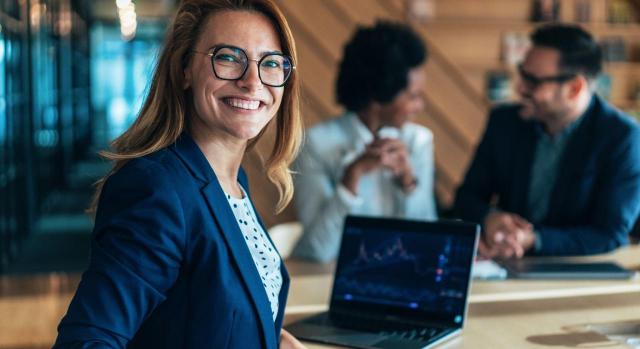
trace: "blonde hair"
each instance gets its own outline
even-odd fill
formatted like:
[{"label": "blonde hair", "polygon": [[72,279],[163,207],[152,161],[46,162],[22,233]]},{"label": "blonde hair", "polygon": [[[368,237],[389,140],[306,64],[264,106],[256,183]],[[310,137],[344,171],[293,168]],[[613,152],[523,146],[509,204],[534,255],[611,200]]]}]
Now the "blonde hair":
[{"label": "blonde hair", "polygon": [[[172,25],[168,32],[143,106],[136,120],[128,130],[111,143],[112,151],[100,151],[101,156],[114,162],[112,170],[96,183],[96,192],[89,211],[94,213],[104,184],[108,177],[120,169],[127,161],[153,153],[174,143],[185,129],[186,118],[191,108],[190,92],[184,89],[184,70],[191,58],[192,52],[208,18],[213,14],[224,10],[241,11],[249,11],[261,13],[271,20],[279,35],[283,52],[293,58],[293,63],[298,62],[294,38],[284,15],[272,0],[182,0]],[[281,106],[276,115],[276,139],[272,150],[265,163],[267,177],[277,187],[279,198],[276,207],[276,212],[280,213],[293,198],[293,182],[289,166],[299,151],[303,131],[299,107],[300,90],[298,77],[295,69],[284,88]],[[247,150],[252,149],[268,127],[264,127],[260,134],[249,142]]]}]

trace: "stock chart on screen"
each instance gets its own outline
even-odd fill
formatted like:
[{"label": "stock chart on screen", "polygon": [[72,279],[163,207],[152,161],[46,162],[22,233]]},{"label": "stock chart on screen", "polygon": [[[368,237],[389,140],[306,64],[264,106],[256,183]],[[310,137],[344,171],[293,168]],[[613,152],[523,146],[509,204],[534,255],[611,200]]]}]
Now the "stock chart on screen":
[{"label": "stock chart on screen", "polygon": [[450,314],[460,314],[464,312],[466,291],[468,286],[470,250],[474,248],[474,240],[466,236],[457,236],[450,234],[425,233],[403,231],[391,232],[387,229],[383,230],[356,227],[346,229],[334,287],[333,299],[371,303]]}]

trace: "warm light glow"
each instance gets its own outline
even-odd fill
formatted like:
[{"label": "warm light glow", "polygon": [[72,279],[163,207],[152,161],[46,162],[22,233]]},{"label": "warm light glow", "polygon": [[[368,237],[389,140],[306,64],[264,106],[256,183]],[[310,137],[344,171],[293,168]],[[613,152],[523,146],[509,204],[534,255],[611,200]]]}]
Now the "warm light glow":
[{"label": "warm light glow", "polygon": [[31,5],[30,16],[30,20],[32,28],[37,30],[40,26],[41,22],[46,14],[47,11],[46,4],[34,3]]},{"label": "warm light glow", "polygon": [[61,11],[60,15],[58,19],[57,27],[58,33],[62,36],[64,36],[69,35],[72,29],[72,15],[71,11],[67,8],[64,9],[66,10]]},{"label": "warm light glow", "polygon": [[120,9],[122,9],[130,5],[131,3],[132,5],[131,0],[116,0],[116,6]]},{"label": "warm light glow", "polygon": [[131,0],[117,0],[116,4],[118,8],[118,14],[120,21],[122,38],[126,41],[132,40],[135,36],[137,28],[137,15],[135,11],[135,4],[132,3]]}]

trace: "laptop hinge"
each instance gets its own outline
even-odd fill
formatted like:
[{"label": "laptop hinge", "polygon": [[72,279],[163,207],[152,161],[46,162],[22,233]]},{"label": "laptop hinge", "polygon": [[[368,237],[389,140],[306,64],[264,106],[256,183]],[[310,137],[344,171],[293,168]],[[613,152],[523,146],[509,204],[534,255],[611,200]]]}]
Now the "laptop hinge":
[{"label": "laptop hinge", "polygon": [[364,313],[363,312],[355,313],[353,311],[337,310],[331,309],[329,313],[329,317],[336,315],[340,317],[353,318],[365,320],[377,320],[386,321],[392,323],[399,323],[419,327],[446,328],[460,328],[460,325],[450,325],[434,322],[436,321],[424,320],[418,320],[392,315],[382,315],[370,312]]}]

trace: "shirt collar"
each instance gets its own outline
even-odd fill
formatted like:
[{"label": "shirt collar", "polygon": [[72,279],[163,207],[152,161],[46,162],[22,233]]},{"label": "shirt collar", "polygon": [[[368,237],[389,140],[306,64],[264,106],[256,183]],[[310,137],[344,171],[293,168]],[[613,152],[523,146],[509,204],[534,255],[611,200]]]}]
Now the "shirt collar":
[{"label": "shirt collar", "polygon": [[[363,123],[355,112],[347,112],[347,117],[349,118],[357,137],[363,142],[367,144],[371,143],[374,139],[374,135],[364,123]],[[394,127],[389,126],[385,126],[378,131],[378,136],[386,138],[400,138],[402,130]]]},{"label": "shirt collar", "polygon": [[583,122],[587,115],[593,110],[595,97],[592,97],[586,110],[576,119],[569,124],[560,132],[552,138],[544,131],[544,125],[540,122],[536,122],[536,129],[541,136],[557,141],[561,139],[565,139],[569,137]]},{"label": "shirt collar", "polygon": [[353,129],[357,137],[366,144],[367,144],[373,141],[374,137],[372,133],[363,122],[359,119],[358,115],[354,112],[348,112],[347,115],[353,127]]}]

